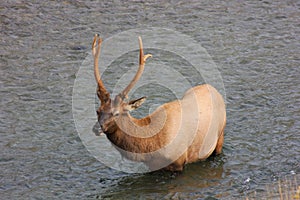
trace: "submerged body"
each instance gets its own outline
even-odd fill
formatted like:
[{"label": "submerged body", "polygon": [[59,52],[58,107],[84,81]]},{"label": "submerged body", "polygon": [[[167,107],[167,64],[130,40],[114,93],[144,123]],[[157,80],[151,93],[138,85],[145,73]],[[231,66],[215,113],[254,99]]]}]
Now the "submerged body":
[{"label": "submerged body", "polygon": [[162,168],[172,171],[181,171],[185,164],[203,160],[210,156],[214,151],[218,154],[221,153],[223,143],[224,131],[226,120],[225,104],[220,94],[211,86],[206,84],[194,87],[187,91],[182,99],[167,103],[157,108],[153,113],[146,117],[141,119],[134,118],[128,113],[121,116],[116,120],[117,128],[114,132],[104,131],[109,139],[126,158],[137,161],[141,161],[147,164],[151,170],[157,170]]}]

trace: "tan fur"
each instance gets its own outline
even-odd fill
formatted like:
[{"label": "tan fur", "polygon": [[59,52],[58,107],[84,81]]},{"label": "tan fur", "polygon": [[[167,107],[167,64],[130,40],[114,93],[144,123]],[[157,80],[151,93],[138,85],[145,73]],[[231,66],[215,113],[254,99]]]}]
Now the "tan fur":
[{"label": "tan fur", "polygon": [[[161,167],[167,170],[174,171],[181,171],[185,164],[203,160],[210,156],[214,152],[217,154],[221,153],[224,137],[224,130],[226,122],[226,114],[225,105],[222,97],[215,88],[208,84],[196,86],[188,90],[181,100],[177,100],[164,104],[159,107],[151,114],[141,119],[133,118],[129,113],[129,111],[138,107],[146,99],[143,98],[127,103],[126,98],[129,91],[141,76],[146,58],[151,56],[149,55],[144,56],[142,50],[140,50],[140,67],[136,76],[121,94],[113,100],[109,98],[101,80],[97,80],[97,76],[95,75],[98,85],[100,93],[101,106],[98,110],[98,119],[102,129],[112,143],[119,150],[121,154],[129,159],[137,161],[141,161],[148,165],[151,170],[157,170]],[[99,56],[101,40],[97,50],[94,54],[95,60]],[[96,43],[97,37],[93,44],[93,53]],[[141,40],[140,38],[140,49],[142,49]],[[95,61],[95,70],[98,66]],[[101,91],[104,96],[101,96]]]}]

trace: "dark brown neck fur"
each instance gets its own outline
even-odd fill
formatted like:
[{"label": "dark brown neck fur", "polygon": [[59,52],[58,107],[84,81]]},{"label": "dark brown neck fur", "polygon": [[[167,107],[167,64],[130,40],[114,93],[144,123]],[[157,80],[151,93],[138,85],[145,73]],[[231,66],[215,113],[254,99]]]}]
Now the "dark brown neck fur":
[{"label": "dark brown neck fur", "polygon": [[[123,131],[118,127],[115,132],[107,134],[107,137],[113,144],[121,149],[134,153],[149,153],[155,151],[159,149],[164,145],[164,141],[165,141],[162,136],[162,133],[155,134],[152,136],[146,137],[145,135],[141,137],[135,136],[130,133],[127,133]],[[128,115],[122,116],[124,120],[128,120],[132,123],[128,123],[128,127],[132,125],[147,129],[152,119],[148,116],[144,118],[140,119],[133,118],[130,114],[126,114]],[[131,130],[131,127],[127,129]],[[138,134],[140,133],[136,133],[134,134]]]}]

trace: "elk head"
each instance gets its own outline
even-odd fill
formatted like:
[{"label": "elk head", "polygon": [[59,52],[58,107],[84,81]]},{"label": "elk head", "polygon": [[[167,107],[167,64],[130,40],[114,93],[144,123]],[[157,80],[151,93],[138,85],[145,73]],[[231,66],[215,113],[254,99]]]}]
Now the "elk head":
[{"label": "elk head", "polygon": [[137,72],[132,80],[126,88],[113,99],[110,98],[110,94],[107,91],[101,79],[98,64],[100,54],[100,50],[102,41],[98,34],[96,34],[93,41],[92,47],[92,51],[94,58],[94,72],[95,78],[97,82],[98,87],[97,91],[97,95],[101,102],[101,106],[97,109],[98,120],[102,129],[104,133],[111,133],[115,131],[117,127],[116,122],[119,117],[126,114],[142,105],[142,104],[146,99],[146,97],[142,97],[138,99],[134,100],[128,101],[128,94],[129,92],[137,82],[140,78],[143,72],[145,63],[148,58],[153,56],[150,54],[144,55],[143,50],[143,46],[141,37],[139,37],[139,46],[140,50],[139,63],[139,67]]}]

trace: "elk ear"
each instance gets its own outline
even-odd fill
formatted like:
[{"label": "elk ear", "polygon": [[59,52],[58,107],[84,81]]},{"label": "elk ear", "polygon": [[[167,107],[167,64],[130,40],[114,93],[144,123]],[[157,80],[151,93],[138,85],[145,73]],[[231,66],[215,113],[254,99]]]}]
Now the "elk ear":
[{"label": "elk ear", "polygon": [[126,104],[126,109],[127,111],[131,111],[139,107],[145,102],[146,98],[147,97],[141,97],[141,98],[134,100],[130,101],[128,104],[127,106]]}]

